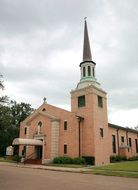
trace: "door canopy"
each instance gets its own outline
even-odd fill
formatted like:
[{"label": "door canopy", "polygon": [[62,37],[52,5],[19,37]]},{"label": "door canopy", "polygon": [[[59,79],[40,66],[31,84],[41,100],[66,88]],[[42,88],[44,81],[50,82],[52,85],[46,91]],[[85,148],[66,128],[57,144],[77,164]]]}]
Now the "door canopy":
[{"label": "door canopy", "polygon": [[40,140],[34,139],[27,139],[19,138],[15,138],[12,143],[12,145],[24,145],[37,146],[42,146],[43,144],[44,143]]}]

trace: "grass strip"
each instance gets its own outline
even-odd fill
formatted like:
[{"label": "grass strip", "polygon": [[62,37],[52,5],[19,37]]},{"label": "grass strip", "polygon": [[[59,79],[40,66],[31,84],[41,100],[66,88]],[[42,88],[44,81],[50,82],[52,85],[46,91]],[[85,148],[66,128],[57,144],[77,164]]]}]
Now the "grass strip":
[{"label": "grass strip", "polygon": [[116,171],[104,170],[95,170],[91,171],[92,174],[99,175],[111,176],[126,177],[134,178],[138,178],[138,173],[136,172],[130,172],[122,171],[124,172],[120,171]]}]

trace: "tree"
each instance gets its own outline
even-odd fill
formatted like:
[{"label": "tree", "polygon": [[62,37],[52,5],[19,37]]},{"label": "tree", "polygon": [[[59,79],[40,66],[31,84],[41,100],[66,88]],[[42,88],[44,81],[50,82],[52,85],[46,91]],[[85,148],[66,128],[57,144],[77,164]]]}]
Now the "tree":
[{"label": "tree", "polygon": [[17,127],[19,126],[21,121],[22,121],[34,111],[33,107],[32,109],[31,106],[32,105],[22,102],[20,104],[15,101],[11,101],[10,106],[11,104],[11,112],[13,120],[12,123]]},{"label": "tree", "polygon": [[0,89],[4,89],[4,87],[2,79],[2,77],[4,76],[0,75]]},{"label": "tree", "polygon": [[138,124],[136,127],[133,128],[138,131]]},{"label": "tree", "polygon": [[15,101],[12,101],[8,104],[10,105],[4,105],[0,104],[0,156],[4,156],[5,155],[6,147],[12,144],[13,139],[18,137],[19,135],[19,128],[20,122],[24,120],[27,116],[31,114],[33,110],[30,105],[31,104],[22,103],[24,102],[20,103],[20,104]]},{"label": "tree", "polygon": [[4,156],[5,155],[6,147],[10,145],[11,145],[13,138],[17,136],[18,134],[18,128],[13,125],[12,121],[12,117],[10,107],[6,106],[2,106],[1,104],[0,109],[0,156]]},{"label": "tree", "polygon": [[[0,104],[2,104],[7,103],[9,99],[8,96],[1,96],[0,99]],[[0,76],[0,89],[3,90],[4,90],[3,79],[2,81],[3,76],[1,74]]]},{"label": "tree", "polygon": [[[32,113],[33,109],[32,109],[30,104],[24,103],[18,103],[15,101],[10,101],[8,97],[6,96],[0,96],[0,156],[4,156],[6,151],[6,147],[12,144],[13,139],[19,136],[19,128],[20,122],[24,120],[26,117]],[[4,90],[4,87],[2,77],[4,76],[0,75],[0,90]]]}]

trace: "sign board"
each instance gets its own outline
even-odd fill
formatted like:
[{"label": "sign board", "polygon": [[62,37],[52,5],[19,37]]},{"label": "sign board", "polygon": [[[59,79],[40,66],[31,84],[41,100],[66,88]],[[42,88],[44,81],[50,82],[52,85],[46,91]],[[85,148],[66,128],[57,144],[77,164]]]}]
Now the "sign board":
[{"label": "sign board", "polygon": [[6,155],[8,156],[12,156],[13,154],[13,150],[14,148],[12,146],[8,146],[6,149]]}]

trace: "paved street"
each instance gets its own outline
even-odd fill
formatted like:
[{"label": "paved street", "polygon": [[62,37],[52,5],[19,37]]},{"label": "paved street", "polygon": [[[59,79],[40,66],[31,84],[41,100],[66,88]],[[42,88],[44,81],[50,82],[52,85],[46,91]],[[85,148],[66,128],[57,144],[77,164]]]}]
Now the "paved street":
[{"label": "paved street", "polygon": [[0,190],[53,190],[93,190],[91,189],[98,190],[138,190],[138,179],[131,178],[115,177],[110,177],[87,174],[75,173],[64,172],[50,171],[38,169],[26,168],[8,166],[0,165]]}]

